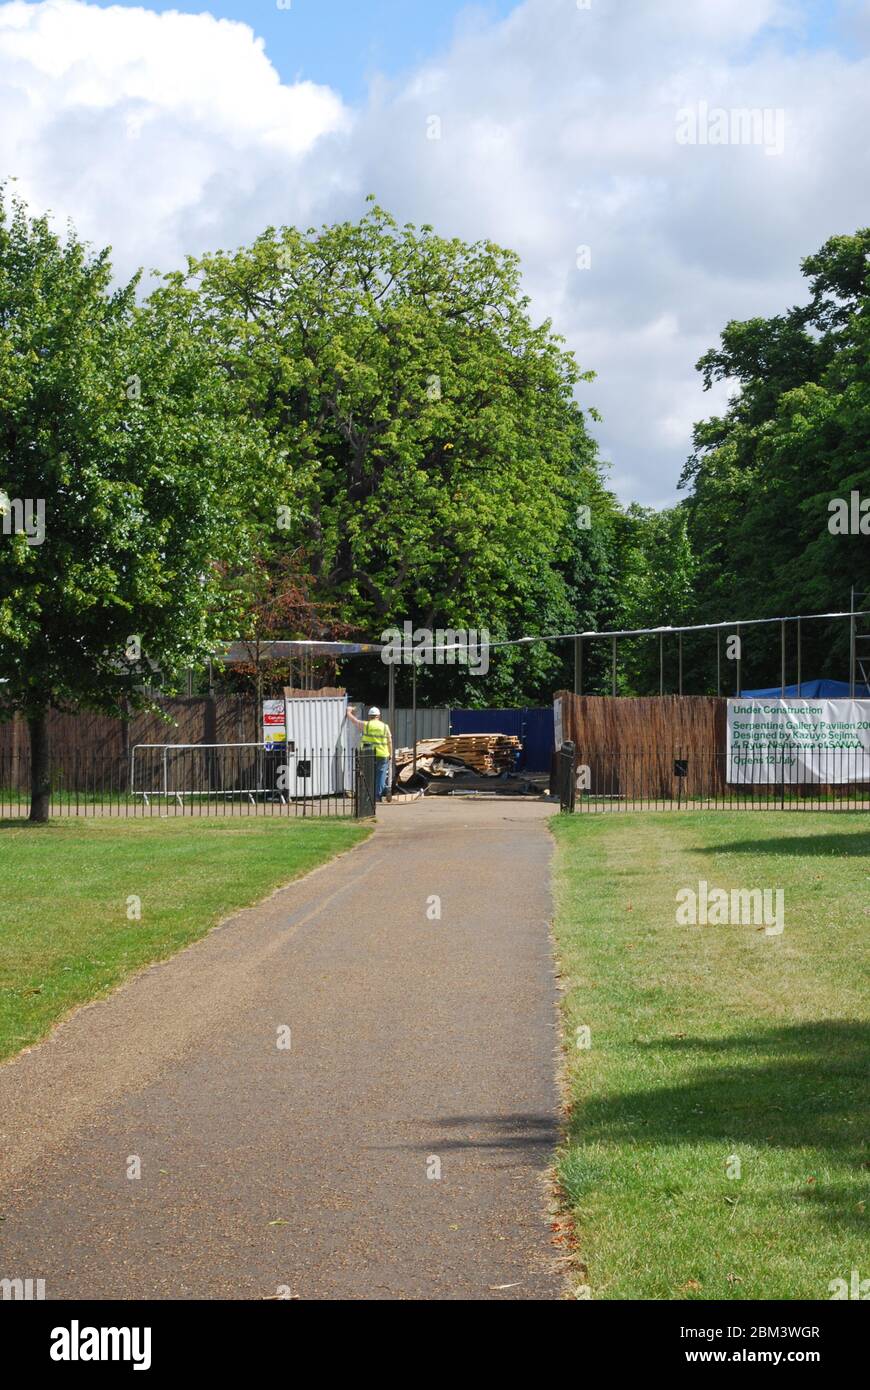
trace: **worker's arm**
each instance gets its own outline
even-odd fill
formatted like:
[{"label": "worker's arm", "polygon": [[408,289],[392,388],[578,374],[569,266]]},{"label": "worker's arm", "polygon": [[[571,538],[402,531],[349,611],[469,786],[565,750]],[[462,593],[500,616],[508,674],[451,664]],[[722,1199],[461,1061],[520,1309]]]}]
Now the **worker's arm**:
[{"label": "worker's arm", "polygon": [[347,714],[347,718],[353,723],[359,727],[364,727],[364,721],[355,716],[348,707]]}]

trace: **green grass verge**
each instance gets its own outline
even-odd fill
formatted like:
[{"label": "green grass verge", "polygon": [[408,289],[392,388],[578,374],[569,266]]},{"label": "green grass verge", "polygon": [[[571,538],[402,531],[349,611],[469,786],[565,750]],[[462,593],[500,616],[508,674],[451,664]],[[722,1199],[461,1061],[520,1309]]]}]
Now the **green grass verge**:
[{"label": "green grass verge", "polygon": [[[258,899],[365,838],[370,829],[350,821],[242,818],[114,820],[107,818],[54,821],[45,826],[0,822],[0,857],[4,887],[0,896],[0,1057],[5,1057],[42,1037],[68,1010],[107,992],[137,968],[165,958],[202,935],[223,916]],[[128,920],[128,898],[135,894],[141,901],[141,920]]]},{"label": "green grass verge", "polygon": [[[579,1278],[597,1299],[830,1299],[829,1281],[870,1276],[867,1213],[868,990],[866,941],[870,924],[870,832],[867,814],[688,813],[565,815],[552,821],[556,841],[557,941],[565,988],[563,1009],[571,1116],[559,1170],[582,1271]],[[783,888],[785,927],[778,937],[752,925],[679,926],[676,893],[701,881],[718,888]]]}]

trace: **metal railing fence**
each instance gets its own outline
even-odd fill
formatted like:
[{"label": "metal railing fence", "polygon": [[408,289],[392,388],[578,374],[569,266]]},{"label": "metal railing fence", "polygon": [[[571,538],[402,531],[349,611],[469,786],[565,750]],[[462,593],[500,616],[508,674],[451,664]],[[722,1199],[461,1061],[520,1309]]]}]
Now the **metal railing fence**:
[{"label": "metal railing fence", "polygon": [[[221,816],[282,815],[290,817],[374,815],[363,756],[356,750],[342,749],[268,748],[261,743],[182,745],[136,744],[128,757],[115,753],[52,751],[50,768],[50,816]],[[0,750],[0,818],[24,818],[29,814],[31,791],[30,753],[27,747],[14,753]]]},{"label": "metal railing fence", "polygon": [[808,745],[797,751],[777,745],[730,753],[671,750],[589,750],[564,743],[557,758],[561,810],[582,812],[699,809],[722,810],[870,810],[870,754],[861,748]]}]

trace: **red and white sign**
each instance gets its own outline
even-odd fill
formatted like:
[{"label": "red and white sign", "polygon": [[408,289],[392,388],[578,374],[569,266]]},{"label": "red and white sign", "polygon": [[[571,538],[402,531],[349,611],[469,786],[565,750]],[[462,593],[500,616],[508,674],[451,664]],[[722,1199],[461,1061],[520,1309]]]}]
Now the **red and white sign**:
[{"label": "red and white sign", "polygon": [[263,701],[262,714],[263,742],[267,748],[286,744],[286,726],[285,705],[283,700],[269,700]]}]

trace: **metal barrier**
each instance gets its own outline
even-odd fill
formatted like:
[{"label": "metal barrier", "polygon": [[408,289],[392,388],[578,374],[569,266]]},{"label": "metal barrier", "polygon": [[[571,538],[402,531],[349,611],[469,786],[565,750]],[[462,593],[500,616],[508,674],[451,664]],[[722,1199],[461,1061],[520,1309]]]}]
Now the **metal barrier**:
[{"label": "metal barrier", "polygon": [[[50,816],[201,816],[282,815],[289,817],[374,816],[374,774],[359,778],[360,753],[356,750],[281,748],[267,749],[263,744],[135,745],[128,757],[121,753],[83,755],[62,750],[51,755]],[[15,754],[0,752],[0,818],[26,818],[30,805],[30,753],[27,748]]]}]

